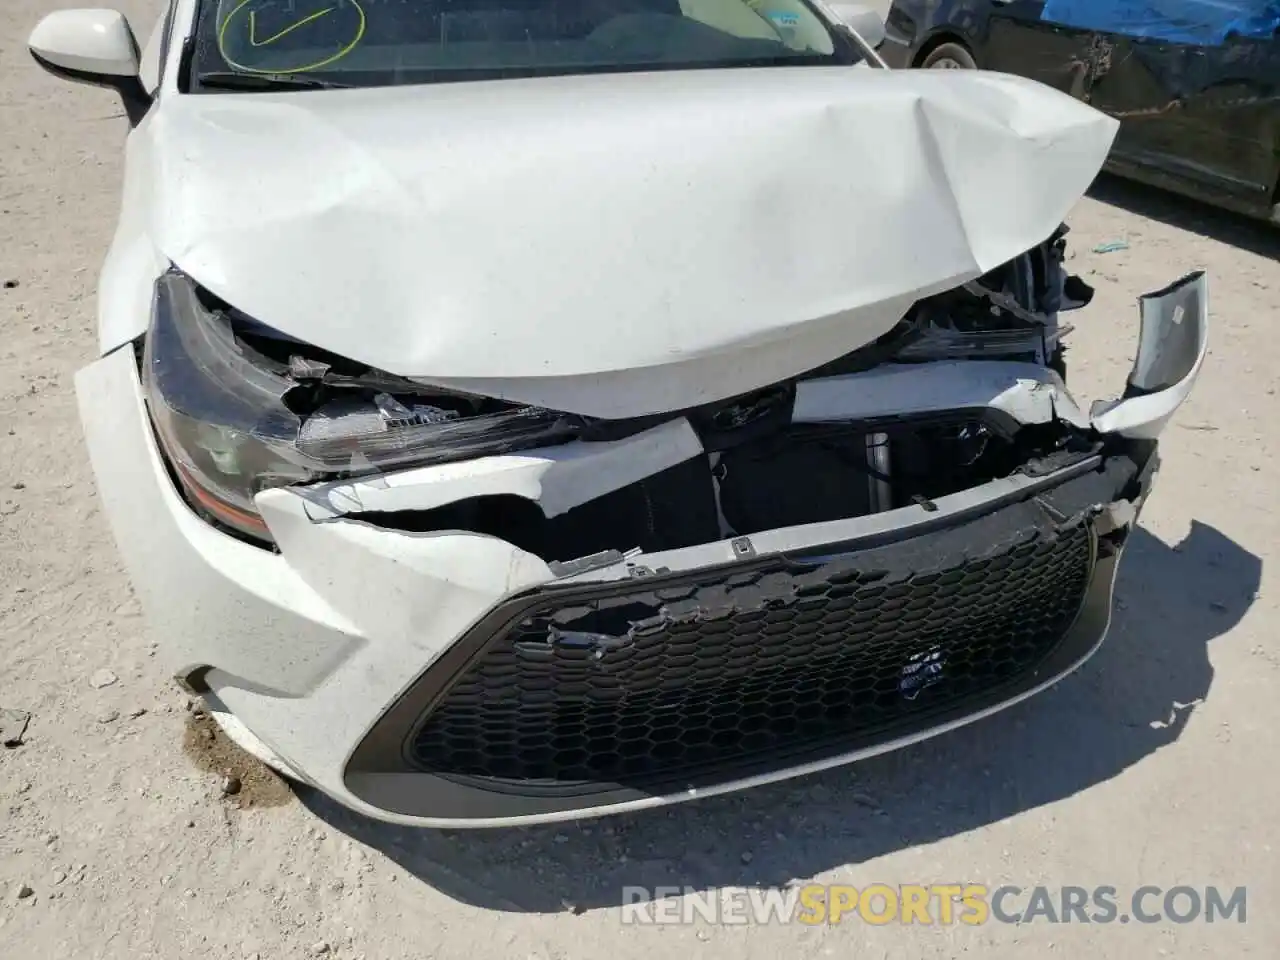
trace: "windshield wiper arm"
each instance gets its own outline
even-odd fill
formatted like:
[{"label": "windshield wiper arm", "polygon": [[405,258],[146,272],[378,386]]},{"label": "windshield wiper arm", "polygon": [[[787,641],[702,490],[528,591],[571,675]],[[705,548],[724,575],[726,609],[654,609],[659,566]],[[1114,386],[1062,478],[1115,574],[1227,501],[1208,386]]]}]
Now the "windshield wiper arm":
[{"label": "windshield wiper arm", "polygon": [[347,84],[338,83],[300,74],[270,74],[227,72],[207,72],[197,74],[196,79],[199,84],[206,87],[234,90],[285,90],[334,89],[349,88]]}]

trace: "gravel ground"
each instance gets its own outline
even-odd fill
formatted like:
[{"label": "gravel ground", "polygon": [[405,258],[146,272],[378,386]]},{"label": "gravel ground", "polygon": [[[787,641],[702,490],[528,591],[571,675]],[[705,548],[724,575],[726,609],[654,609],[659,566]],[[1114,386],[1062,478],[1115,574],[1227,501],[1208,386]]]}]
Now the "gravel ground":
[{"label": "gravel ground", "polygon": [[[10,0],[0,10],[0,638],[0,706],[33,714],[22,745],[0,751],[0,957],[190,957],[543,958],[670,955],[751,957],[1159,956],[1276,957],[1280,931],[1270,899],[1277,891],[1277,649],[1279,521],[1273,508],[1279,352],[1273,321],[1280,285],[1280,234],[1148,191],[1105,180],[1073,213],[1074,265],[1099,291],[1070,341],[1074,384],[1081,397],[1102,396],[1122,385],[1136,336],[1136,296],[1196,267],[1208,269],[1213,285],[1212,353],[1195,394],[1166,434],[1163,475],[1126,562],[1111,638],[1089,665],[1048,693],[983,723],[873,762],[735,797],[578,826],[474,834],[409,831],[363,821],[308,793],[294,793],[233,757],[158,668],[96,502],[75,413],[71,375],[94,356],[93,287],[115,218],[125,123],[109,93],[57,83],[29,63],[23,40],[48,3]],[[837,884],[979,882],[991,885],[1248,886],[1247,924],[884,926],[623,927],[619,909],[624,884],[765,887],[808,878]],[[156,14],[148,0],[125,5],[142,34]],[[240,792],[223,795],[227,767],[242,779]],[[1129,249],[1095,255],[1095,244],[1125,240]]]}]

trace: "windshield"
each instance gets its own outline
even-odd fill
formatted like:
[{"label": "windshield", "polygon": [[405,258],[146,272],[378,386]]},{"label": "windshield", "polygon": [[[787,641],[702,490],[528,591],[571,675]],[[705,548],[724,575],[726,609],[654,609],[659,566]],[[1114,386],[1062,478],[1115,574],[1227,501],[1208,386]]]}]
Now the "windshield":
[{"label": "windshield", "polygon": [[202,0],[192,67],[197,78],[245,74],[267,81],[274,77],[356,86],[617,71],[849,63],[859,60],[856,44],[828,24],[805,0]]}]

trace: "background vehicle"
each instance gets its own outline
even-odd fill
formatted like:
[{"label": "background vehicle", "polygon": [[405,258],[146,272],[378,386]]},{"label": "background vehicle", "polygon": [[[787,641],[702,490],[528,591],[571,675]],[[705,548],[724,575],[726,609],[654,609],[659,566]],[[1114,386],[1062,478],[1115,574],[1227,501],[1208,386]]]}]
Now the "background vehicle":
[{"label": "background vehicle", "polygon": [[1267,6],[1242,7],[1177,4],[1175,11],[1185,18],[1160,20],[1153,10],[1128,23],[1115,19],[1119,11],[1078,9],[1035,0],[896,0],[888,15],[882,57],[893,67],[978,68],[1022,75],[1060,89],[1121,120],[1121,128],[1106,167],[1110,171],[1256,217],[1280,220],[1280,101],[1280,44]]}]

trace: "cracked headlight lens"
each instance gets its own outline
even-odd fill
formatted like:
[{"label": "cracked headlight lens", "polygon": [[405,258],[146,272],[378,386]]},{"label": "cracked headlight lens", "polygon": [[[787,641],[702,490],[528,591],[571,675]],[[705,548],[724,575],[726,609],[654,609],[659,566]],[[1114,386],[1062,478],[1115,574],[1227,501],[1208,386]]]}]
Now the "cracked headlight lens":
[{"label": "cracked headlight lens", "polygon": [[240,535],[269,544],[270,534],[253,501],[257,493],[270,488],[383,471],[390,468],[452,461],[565,442],[576,436],[584,421],[572,415],[475,398],[431,394],[430,388],[344,361],[339,362],[363,371],[352,375],[328,376],[329,364],[311,359],[322,352],[283,337],[271,341],[292,354],[286,361],[257,351],[238,331],[233,312],[220,307],[187,276],[174,268],[156,280],[151,325],[145,342],[142,376],[156,435],[190,502],[205,516]]}]

